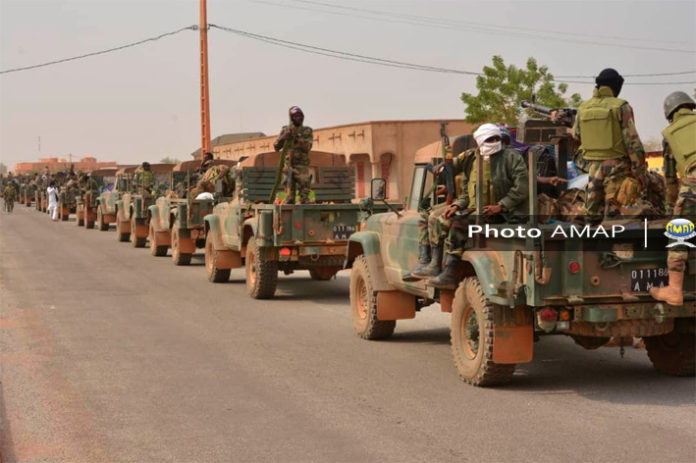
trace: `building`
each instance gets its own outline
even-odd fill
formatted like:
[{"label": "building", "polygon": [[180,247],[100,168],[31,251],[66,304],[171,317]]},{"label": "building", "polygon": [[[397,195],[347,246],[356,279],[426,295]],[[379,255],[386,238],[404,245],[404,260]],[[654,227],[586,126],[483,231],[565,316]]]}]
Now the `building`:
[{"label": "building", "polygon": [[[390,121],[374,121],[314,129],[314,150],[329,152],[344,155],[347,163],[355,167],[356,173],[356,192],[359,199],[370,195],[369,187],[371,179],[381,177],[386,179],[388,186],[387,193],[390,200],[402,200],[407,195],[411,180],[413,162],[416,150],[440,138],[441,120],[394,120]],[[215,158],[238,160],[242,157],[249,156],[273,150],[275,135],[217,144],[212,148]],[[450,120],[447,126],[447,132],[452,139],[456,136],[470,133],[474,125],[461,120]]]},{"label": "building", "polygon": [[[211,148],[214,150],[216,146],[223,145],[229,145],[234,143],[248,140],[253,139],[266,137],[265,133],[259,132],[248,132],[244,133],[233,133],[221,135],[212,139],[211,142]],[[196,159],[200,159],[201,148],[199,148],[190,155]]]},{"label": "building", "polygon": [[56,172],[68,170],[72,164],[76,172],[81,171],[87,172],[101,168],[116,167],[117,163],[113,161],[105,162],[98,162],[95,157],[87,156],[77,161],[71,161],[64,158],[58,158],[54,157],[41,159],[37,162],[24,162],[15,164],[13,174],[23,174],[31,172],[43,172],[47,167],[50,172]]}]

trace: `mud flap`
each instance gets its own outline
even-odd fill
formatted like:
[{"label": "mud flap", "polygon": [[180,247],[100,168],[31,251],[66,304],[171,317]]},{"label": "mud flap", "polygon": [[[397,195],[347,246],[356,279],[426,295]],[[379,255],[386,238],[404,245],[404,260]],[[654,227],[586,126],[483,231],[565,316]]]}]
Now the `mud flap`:
[{"label": "mud flap", "polygon": [[389,320],[410,319],[415,318],[416,306],[416,299],[414,295],[399,291],[379,291],[377,294],[377,318],[382,321]]},{"label": "mud flap", "polygon": [[501,364],[529,363],[533,357],[533,349],[534,337],[532,311],[523,307],[518,307],[513,309],[507,308],[500,308],[496,310],[495,319],[495,326],[493,344],[493,362]]}]

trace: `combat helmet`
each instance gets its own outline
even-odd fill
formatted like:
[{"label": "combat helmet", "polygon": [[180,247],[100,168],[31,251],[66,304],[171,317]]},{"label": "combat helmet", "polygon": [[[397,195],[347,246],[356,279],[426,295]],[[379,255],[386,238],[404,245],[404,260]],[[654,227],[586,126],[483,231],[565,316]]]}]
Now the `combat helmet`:
[{"label": "combat helmet", "polygon": [[663,107],[665,116],[667,120],[671,120],[673,113],[680,107],[688,107],[692,109],[696,109],[696,102],[686,93],[682,91],[675,91],[667,96],[664,101]]}]

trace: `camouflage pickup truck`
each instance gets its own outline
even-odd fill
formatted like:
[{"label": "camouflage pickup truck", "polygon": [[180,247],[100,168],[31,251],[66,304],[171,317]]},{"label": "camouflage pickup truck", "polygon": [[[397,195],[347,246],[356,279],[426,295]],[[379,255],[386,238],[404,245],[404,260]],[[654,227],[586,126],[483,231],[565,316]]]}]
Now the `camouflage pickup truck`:
[{"label": "camouflage pickup truck", "polygon": [[137,185],[133,185],[132,192],[126,192],[122,194],[120,199],[116,201],[116,227],[118,240],[124,242],[129,240],[134,247],[145,247],[148,235],[150,218],[149,207],[153,205],[157,196],[164,195],[171,186],[171,173],[176,164],[152,164],[151,169],[153,173],[154,181],[153,191],[149,193],[140,190]]},{"label": "camouflage pickup truck", "polygon": [[534,340],[541,334],[569,334],[582,348],[596,349],[615,337],[643,337],[650,360],[658,371],[675,375],[694,375],[694,323],[696,312],[696,262],[692,253],[689,260],[684,306],[676,307],[657,302],[648,294],[651,286],[664,284],[666,280],[665,220],[649,222],[637,219],[603,223],[597,226],[577,226],[563,222],[540,224],[537,220],[536,170],[529,169],[530,211],[529,222],[518,229],[509,225],[484,225],[481,217],[471,216],[469,223],[489,230],[486,234],[468,226],[470,237],[460,265],[457,290],[441,290],[427,285],[427,280],[403,281],[418,260],[418,222],[423,200],[437,201],[437,197],[428,197],[433,180],[426,165],[434,161],[432,155],[418,152],[407,209],[400,215],[390,212],[369,217],[359,231],[352,235],[347,250],[347,266],[352,267],[350,296],[353,325],[359,336],[365,339],[386,339],[392,335],[397,320],[414,318],[420,308],[439,302],[441,311],[451,313],[451,343],[454,362],[462,380],[476,386],[496,385],[511,380],[516,364],[532,361]]},{"label": "camouflage pickup truck", "polygon": [[117,168],[106,168],[94,170],[90,174],[90,178],[89,182],[91,186],[87,186],[76,199],[76,213],[78,226],[84,224],[85,228],[90,229],[94,228],[94,225],[97,218],[98,200],[101,191],[113,187],[116,177]]},{"label": "camouflage pickup truck", "polygon": [[35,198],[36,185],[33,181],[29,181],[20,187],[20,203],[28,207],[31,207],[33,199]]},{"label": "camouflage pickup truck", "polygon": [[[115,174],[115,182],[112,188],[107,188],[98,195],[97,202],[96,222],[99,231],[108,231],[111,223],[116,223],[117,207],[117,203],[123,194],[132,190],[132,184],[133,174],[137,166],[132,165],[130,166],[123,166],[118,169]],[[120,240],[122,234],[116,234]]]},{"label": "camouflage pickup truck", "polygon": [[[165,256],[169,247],[172,247],[172,259],[175,265],[188,265],[194,252],[205,245],[204,226],[203,217],[211,212],[215,204],[226,199],[217,193],[213,199],[196,199],[192,197],[191,190],[196,184],[197,170],[200,164],[198,161],[186,161],[176,165],[173,169],[171,175],[171,190],[167,195],[157,198],[154,205],[148,208],[150,218],[148,238],[150,242],[151,255],[156,256]],[[233,168],[235,161],[215,160],[213,165],[226,165]]]},{"label": "camouflage pickup truck", "polygon": [[272,298],[275,294],[279,270],[289,274],[296,270],[307,269],[314,280],[329,280],[343,267],[345,247],[349,236],[358,229],[364,213],[362,205],[351,203],[355,189],[354,168],[345,165],[344,157],[313,150],[310,154],[310,169],[313,180],[311,188],[316,204],[268,204],[278,171],[279,152],[263,153],[242,162],[239,167],[236,196],[230,201],[217,204],[211,214],[205,216],[205,263],[208,279],[212,282],[228,281],[231,269],[245,266],[247,288],[251,297],[258,299]]}]

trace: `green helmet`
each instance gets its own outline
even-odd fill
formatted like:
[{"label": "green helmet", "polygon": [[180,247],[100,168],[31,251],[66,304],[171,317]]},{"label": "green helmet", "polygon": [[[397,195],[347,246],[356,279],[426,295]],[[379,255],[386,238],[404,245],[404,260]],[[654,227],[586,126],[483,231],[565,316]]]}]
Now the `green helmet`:
[{"label": "green helmet", "polygon": [[689,107],[692,109],[696,108],[696,102],[686,93],[682,91],[676,91],[666,96],[663,107],[665,116],[667,120],[671,120],[671,116],[678,108],[682,106]]}]

